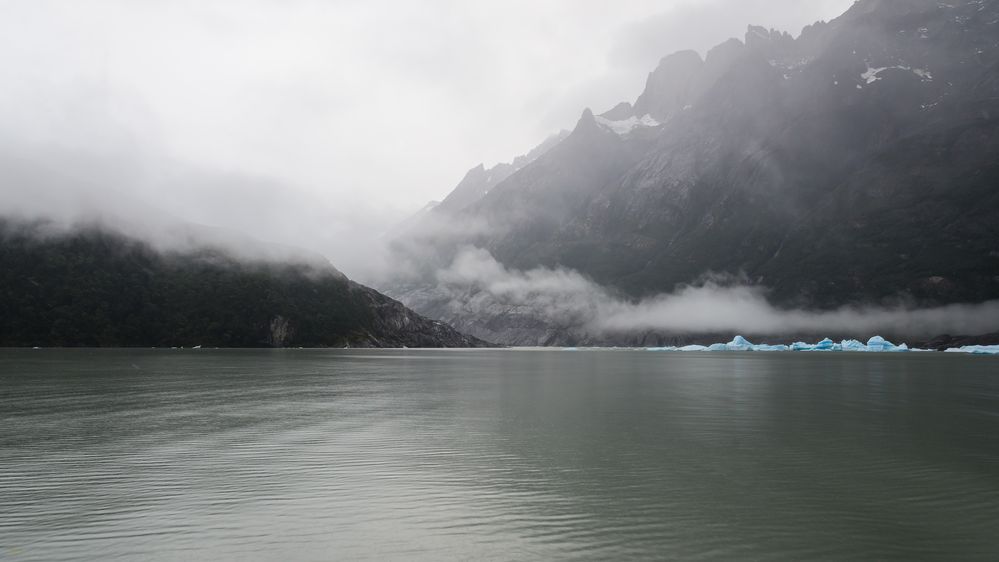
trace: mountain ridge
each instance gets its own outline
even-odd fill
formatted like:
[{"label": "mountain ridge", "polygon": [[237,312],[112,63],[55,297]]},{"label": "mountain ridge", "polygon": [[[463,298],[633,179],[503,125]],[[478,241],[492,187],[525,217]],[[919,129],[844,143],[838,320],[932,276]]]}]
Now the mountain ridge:
[{"label": "mountain ridge", "polygon": [[[447,268],[463,246],[483,248],[505,266],[518,269],[567,268],[634,299],[672,291],[709,273],[743,276],[753,285],[767,287],[774,304],[825,309],[849,304],[906,301],[930,305],[991,300],[999,296],[999,167],[993,155],[999,154],[999,1],[965,0],[944,5],[924,0],[903,3],[863,0],[835,20],[806,27],[799,36],[749,25],[744,41],[733,39],[713,48],[704,59],[692,51],[664,56],[634,104],[622,103],[600,116],[618,123],[646,119],[649,126],[619,127],[603,124],[587,109],[570,136],[460,210],[429,213],[431,219],[475,226],[422,238],[418,229],[396,251],[411,261],[428,261],[420,276],[404,275],[385,284],[386,290],[428,315],[458,321],[446,311],[461,308],[472,316],[461,324],[474,333],[496,323],[503,307],[474,310],[441,300],[432,271]],[[573,328],[539,321],[538,342]],[[464,304],[485,301],[487,296],[472,292]]]},{"label": "mountain ridge", "polygon": [[424,318],[392,299],[347,278],[327,262],[247,260],[212,246],[166,250],[99,224],[59,228],[46,220],[25,221],[0,217],[0,333],[0,346],[92,347],[197,347],[483,347],[487,343],[461,334],[442,322]]}]

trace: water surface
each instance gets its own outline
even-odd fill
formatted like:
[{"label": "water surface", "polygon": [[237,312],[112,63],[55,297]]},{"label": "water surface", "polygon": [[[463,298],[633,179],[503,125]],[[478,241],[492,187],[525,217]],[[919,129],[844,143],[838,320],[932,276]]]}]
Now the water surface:
[{"label": "water surface", "polygon": [[999,559],[999,359],[931,354],[661,354],[633,351],[0,350],[0,560],[126,559],[183,560],[463,559],[534,560],[564,559]]}]

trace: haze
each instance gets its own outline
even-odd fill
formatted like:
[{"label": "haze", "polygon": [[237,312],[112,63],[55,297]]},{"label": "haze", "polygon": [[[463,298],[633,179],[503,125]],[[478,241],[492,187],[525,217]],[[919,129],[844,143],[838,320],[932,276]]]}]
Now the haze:
[{"label": "haze", "polygon": [[0,210],[32,215],[98,210],[135,219],[161,212],[190,221],[244,231],[262,239],[321,251],[347,273],[364,276],[364,242],[431,200],[443,198],[471,165],[509,160],[561,128],[571,127],[584,106],[601,110],[638,95],[646,76],[661,56],[683,48],[706,49],[730,36],[741,36],[748,22],[798,32],[803,25],[842,13],[850,0],[776,0],[637,1],[464,2],[440,0],[417,2],[277,2],[257,0],[246,2],[5,1],[0,3],[0,141],[4,151]]}]

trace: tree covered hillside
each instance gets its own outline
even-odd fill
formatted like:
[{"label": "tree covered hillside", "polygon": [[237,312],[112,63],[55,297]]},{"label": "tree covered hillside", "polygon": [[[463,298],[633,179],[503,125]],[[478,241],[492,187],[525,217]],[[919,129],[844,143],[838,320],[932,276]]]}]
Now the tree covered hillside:
[{"label": "tree covered hillside", "polygon": [[445,324],[418,316],[394,300],[351,281],[330,266],[322,269],[312,265],[238,261],[217,250],[206,249],[188,253],[161,253],[142,242],[96,227],[53,234],[46,224],[0,221],[0,346],[213,346],[224,347],[294,346],[425,347],[474,346],[483,342],[462,336]]}]

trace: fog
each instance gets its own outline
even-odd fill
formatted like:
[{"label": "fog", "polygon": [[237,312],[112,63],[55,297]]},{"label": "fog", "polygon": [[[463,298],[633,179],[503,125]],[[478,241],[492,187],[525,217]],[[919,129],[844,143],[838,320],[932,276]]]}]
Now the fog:
[{"label": "fog", "polygon": [[741,36],[748,22],[798,31],[803,25],[842,13],[850,1],[641,0],[625,3],[600,1],[502,2],[274,1],[166,2],[23,0],[0,3],[0,213],[77,220],[80,216],[136,225],[158,220],[179,220],[239,231],[251,237],[323,253],[348,274],[370,280],[378,235],[432,199],[442,199],[471,165],[509,160],[561,128],[571,127],[583,107],[606,108],[639,95],[646,75],[661,56],[682,48],[705,50],[728,36]]},{"label": "fog", "polygon": [[[843,13],[852,0],[679,0],[507,2],[272,1],[155,3],[102,0],[87,2],[34,0],[0,2],[0,216],[47,217],[66,225],[101,222],[165,248],[184,248],[198,235],[274,259],[317,252],[353,278],[374,283],[386,272],[385,235],[430,200],[442,200],[470,166],[511,160],[559,129],[571,128],[584,106],[600,110],[636,97],[660,57],[683,48],[704,51],[754,24],[797,32],[805,25]],[[999,303],[926,309],[856,307],[830,311],[782,310],[769,305],[765,289],[716,278],[636,303],[570,270],[541,268],[524,271],[509,270],[484,251],[469,247],[435,275],[457,311],[474,312],[494,307],[529,307],[548,322],[596,333],[636,330],[737,331],[751,333],[806,331],[929,333],[993,331],[999,321]],[[482,229],[484,225],[442,224],[439,229]]]},{"label": "fog", "polygon": [[952,305],[930,308],[913,308],[900,304],[896,306],[852,306],[829,311],[778,308],[768,302],[765,288],[749,285],[739,277],[705,275],[701,281],[669,294],[662,294],[639,300],[626,298],[569,269],[536,268],[525,271],[510,269],[497,262],[486,250],[468,247],[460,251],[450,266],[437,272],[438,285],[451,300],[446,308],[467,315],[495,315],[526,308],[549,324],[581,334],[601,335],[648,331],[680,333],[729,333],[760,334],[805,333],[846,334],[862,338],[882,333],[915,337],[927,337],[942,334],[976,334],[994,331],[999,324],[999,300],[975,305]]}]

